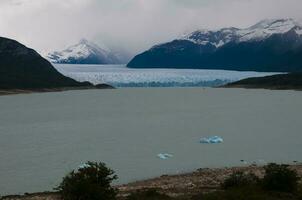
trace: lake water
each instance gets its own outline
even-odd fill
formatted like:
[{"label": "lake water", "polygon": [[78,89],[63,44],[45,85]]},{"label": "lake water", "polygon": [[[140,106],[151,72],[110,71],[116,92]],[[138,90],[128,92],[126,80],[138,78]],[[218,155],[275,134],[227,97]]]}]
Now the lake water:
[{"label": "lake water", "polygon": [[210,87],[223,85],[227,83],[251,77],[260,77],[274,74],[275,73],[252,72],[227,71],[225,70],[210,70],[188,69],[134,69],[128,68],[124,65],[78,65],[60,64],[56,64],[55,67],[63,74],[79,81],[89,81],[95,84],[106,83],[116,87],[202,87]]},{"label": "lake water", "polygon": [[[169,173],[178,173],[204,167],[238,166],[242,164],[239,160],[244,159],[250,163],[255,162],[262,164],[271,161],[290,163],[295,160],[302,161],[301,135],[302,92],[292,91],[251,90],[239,89],[166,88],[132,88],[128,89],[72,91],[51,93],[26,94],[7,96],[0,96],[0,194],[20,194],[24,192],[37,192],[49,190],[58,185],[61,179],[66,173],[87,161],[103,161],[116,171],[119,177],[119,183],[125,183]],[[215,135],[223,137],[224,143],[215,145],[199,144],[199,138]],[[170,160],[160,160],[156,155],[160,153],[169,153],[175,155]]]}]

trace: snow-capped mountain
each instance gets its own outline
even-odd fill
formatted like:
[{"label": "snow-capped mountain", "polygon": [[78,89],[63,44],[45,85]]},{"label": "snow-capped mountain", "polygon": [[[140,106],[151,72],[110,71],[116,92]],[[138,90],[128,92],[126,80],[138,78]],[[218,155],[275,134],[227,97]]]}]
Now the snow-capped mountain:
[{"label": "snow-capped mountain", "polygon": [[117,64],[121,63],[121,62],[118,57],[113,53],[108,50],[103,49],[101,48],[97,45],[85,39],[83,39],[77,44],[73,45],[62,51],[57,51],[47,54],[47,58],[50,62],[54,63],[75,64]]},{"label": "snow-capped mountain", "polygon": [[184,68],[217,69],[247,70],[264,71],[302,71],[302,62],[300,58],[302,57],[302,25],[292,19],[277,19],[275,20],[264,20],[248,28],[242,29],[232,27],[215,30],[198,30],[180,37],[170,42],[153,46],[152,48],[136,56],[128,65],[130,67],[155,67]]},{"label": "snow-capped mountain", "polygon": [[233,27],[229,28],[225,28],[217,30],[199,30],[189,34],[180,37],[179,40],[186,40],[202,45],[208,44],[209,43],[217,47],[220,47],[232,41],[241,42],[254,41],[258,41],[266,39],[274,34],[283,34],[292,30],[294,30],[297,34],[302,35],[302,27],[299,23],[292,19],[280,19],[276,20],[263,20],[256,24],[248,28],[244,29],[238,29]]},{"label": "snow-capped mountain", "polygon": [[195,44],[204,45],[210,44],[216,47],[220,47],[229,42],[232,41],[236,40],[238,37],[236,33],[237,33],[239,29],[233,28],[225,28],[216,31],[202,30],[198,30],[186,35],[180,37],[178,40],[186,40],[195,43]]}]

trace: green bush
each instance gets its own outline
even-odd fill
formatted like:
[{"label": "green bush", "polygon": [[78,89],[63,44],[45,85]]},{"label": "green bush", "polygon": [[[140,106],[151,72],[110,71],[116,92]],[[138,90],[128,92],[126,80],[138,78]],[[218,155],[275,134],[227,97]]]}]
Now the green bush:
[{"label": "green bush", "polygon": [[222,188],[225,189],[227,189],[235,187],[241,187],[251,185],[255,185],[259,182],[259,178],[253,174],[251,173],[235,172],[229,176],[222,184]]},{"label": "green bush", "polygon": [[155,189],[143,189],[145,190],[141,190],[131,193],[127,198],[127,200],[171,200],[172,198],[166,195],[160,193]]},{"label": "green bush", "polygon": [[284,192],[293,192],[297,191],[299,178],[297,172],[288,168],[288,165],[283,165],[273,164],[274,163],[267,165],[265,168],[265,175],[262,181],[264,189],[273,191]]},{"label": "green bush", "polygon": [[113,180],[117,179],[117,177],[111,169],[107,168],[104,163],[88,162],[81,168],[77,170],[74,170],[64,177],[62,182],[56,190],[60,192],[64,200],[112,200],[116,199],[117,191],[111,185]]}]

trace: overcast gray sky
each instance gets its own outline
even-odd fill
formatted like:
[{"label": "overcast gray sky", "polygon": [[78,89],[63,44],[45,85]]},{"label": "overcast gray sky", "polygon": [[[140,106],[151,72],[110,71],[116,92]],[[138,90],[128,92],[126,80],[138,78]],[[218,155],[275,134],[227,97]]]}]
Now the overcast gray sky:
[{"label": "overcast gray sky", "polygon": [[86,38],[100,44],[103,44],[110,48],[120,48],[129,50],[133,53],[137,53],[148,48],[156,43],[168,41],[180,35],[185,32],[189,32],[199,28],[207,28],[212,29],[216,28],[233,26],[238,27],[247,27],[255,23],[260,20],[270,18],[294,18],[301,21],[302,17],[302,0],[0,0],[0,35],[6,37],[15,39],[41,52],[61,49],[69,45],[77,42],[82,38]]}]

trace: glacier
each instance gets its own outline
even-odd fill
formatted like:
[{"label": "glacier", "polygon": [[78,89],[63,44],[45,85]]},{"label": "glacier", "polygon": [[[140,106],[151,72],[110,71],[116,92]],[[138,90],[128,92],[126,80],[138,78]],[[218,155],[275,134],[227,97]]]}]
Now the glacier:
[{"label": "glacier", "polygon": [[109,84],[115,87],[214,87],[223,85],[232,82],[251,77],[259,77],[277,74],[275,73],[253,72],[247,72],[219,70],[182,69],[163,69],[165,68],[157,69],[138,69],[128,68],[124,65],[92,65],[58,64],[54,64],[55,68],[61,73],[66,76],[74,79],[78,81],[88,81],[96,85],[97,84],[104,83]]}]

